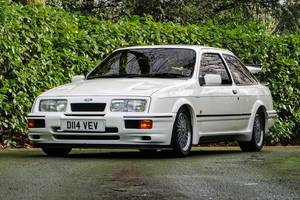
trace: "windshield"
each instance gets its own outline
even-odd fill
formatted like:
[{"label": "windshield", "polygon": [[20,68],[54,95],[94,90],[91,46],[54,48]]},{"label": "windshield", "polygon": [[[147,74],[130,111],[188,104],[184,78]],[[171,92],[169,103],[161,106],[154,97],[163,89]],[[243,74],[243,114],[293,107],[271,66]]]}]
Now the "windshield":
[{"label": "windshield", "polygon": [[148,77],[171,78],[189,78],[192,76],[194,69],[196,57],[195,51],[190,49],[176,48],[140,48],[138,49],[130,49],[120,50],[113,53],[109,56],[98,66],[88,75],[87,79],[101,78],[138,77]]}]

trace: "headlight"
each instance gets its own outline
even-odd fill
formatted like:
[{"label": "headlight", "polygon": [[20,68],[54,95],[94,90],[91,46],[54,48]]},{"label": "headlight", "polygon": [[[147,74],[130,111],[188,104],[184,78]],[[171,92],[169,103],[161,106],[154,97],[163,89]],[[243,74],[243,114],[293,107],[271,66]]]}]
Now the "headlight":
[{"label": "headlight", "polygon": [[41,100],[39,106],[39,111],[44,112],[64,112],[66,111],[67,101],[68,100],[62,99],[49,99],[45,100]]},{"label": "headlight", "polygon": [[147,101],[146,100],[130,99],[114,99],[116,100],[112,100],[111,104],[110,109],[112,112],[144,112],[145,110]]}]

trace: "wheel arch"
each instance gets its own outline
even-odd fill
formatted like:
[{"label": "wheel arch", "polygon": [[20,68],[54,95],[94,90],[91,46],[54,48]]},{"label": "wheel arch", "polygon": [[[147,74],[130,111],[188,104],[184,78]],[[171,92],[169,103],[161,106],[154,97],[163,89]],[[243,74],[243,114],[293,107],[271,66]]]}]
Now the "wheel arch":
[{"label": "wheel arch", "polygon": [[191,121],[193,129],[193,144],[198,144],[199,136],[198,138],[197,129],[196,122],[197,124],[196,118],[196,114],[195,109],[193,105],[189,100],[185,99],[179,99],[174,105],[172,111],[173,113],[177,113],[179,110],[179,109],[183,108],[187,109],[190,115],[191,119]]},{"label": "wheel arch", "polygon": [[249,130],[250,128],[252,134],[253,129],[253,125],[256,113],[259,113],[263,115],[264,119],[264,125],[265,133],[267,133],[268,129],[268,116],[266,107],[262,101],[257,101],[253,106],[252,110],[251,115],[249,126]]}]

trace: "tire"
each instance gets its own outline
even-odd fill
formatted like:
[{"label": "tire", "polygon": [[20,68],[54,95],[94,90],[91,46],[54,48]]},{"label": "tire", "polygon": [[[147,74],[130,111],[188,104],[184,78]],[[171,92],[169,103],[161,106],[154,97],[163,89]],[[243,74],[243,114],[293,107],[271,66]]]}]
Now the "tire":
[{"label": "tire", "polygon": [[191,117],[189,112],[184,108],[180,108],[177,114],[173,127],[172,135],[171,144],[173,151],[174,154],[179,157],[184,157],[189,155],[192,145],[193,134],[193,130],[191,122]]},{"label": "tire", "polygon": [[73,148],[44,148],[46,147],[42,148],[43,152],[49,156],[52,157],[62,157],[68,155],[72,149]]},{"label": "tire", "polygon": [[242,151],[247,152],[257,152],[261,150],[263,148],[265,135],[265,119],[263,114],[261,113],[256,113],[255,119],[254,120],[252,134],[251,141],[247,142],[239,142],[240,147]]}]

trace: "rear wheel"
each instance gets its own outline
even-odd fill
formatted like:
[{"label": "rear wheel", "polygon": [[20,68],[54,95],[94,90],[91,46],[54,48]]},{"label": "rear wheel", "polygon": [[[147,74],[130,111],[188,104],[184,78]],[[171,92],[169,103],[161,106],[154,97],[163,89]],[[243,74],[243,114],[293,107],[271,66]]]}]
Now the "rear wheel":
[{"label": "rear wheel", "polygon": [[192,138],[193,134],[192,130],[191,117],[189,112],[184,108],[180,108],[177,114],[173,128],[171,146],[172,144],[173,151],[177,157],[178,156],[183,157],[188,155],[190,152],[192,145]]},{"label": "rear wheel", "polygon": [[43,152],[49,156],[54,157],[62,157],[68,155],[72,149],[73,148],[44,148],[46,147],[42,148]]},{"label": "rear wheel", "polygon": [[247,142],[239,142],[240,148],[243,150],[241,151],[250,152],[260,151],[262,148],[264,143],[265,129],[265,121],[264,117],[262,113],[257,113],[254,120],[253,127],[252,136],[251,141]]}]

